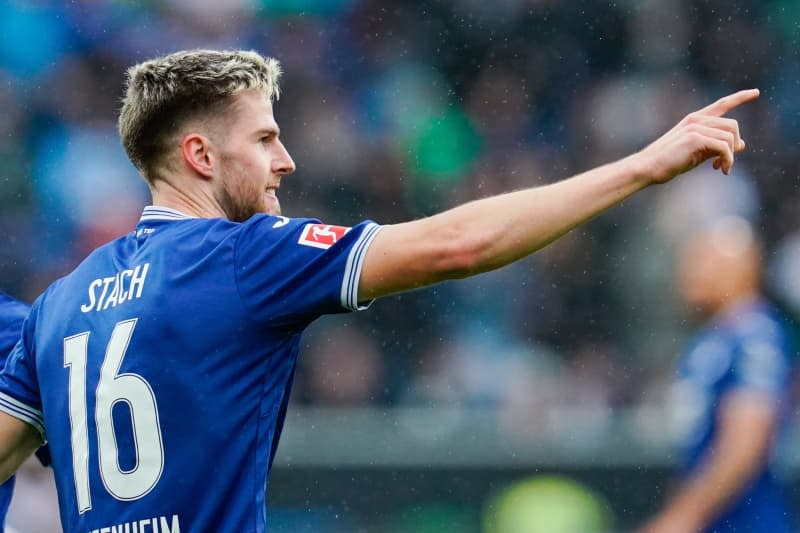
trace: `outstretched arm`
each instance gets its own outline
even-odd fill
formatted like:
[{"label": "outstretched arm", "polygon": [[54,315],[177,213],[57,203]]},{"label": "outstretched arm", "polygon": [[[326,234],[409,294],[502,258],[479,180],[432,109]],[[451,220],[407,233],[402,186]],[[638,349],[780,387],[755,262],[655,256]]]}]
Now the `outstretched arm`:
[{"label": "outstretched arm", "polygon": [[451,279],[460,278],[495,269],[533,253],[577,226],[649,185],[663,183],[709,159],[713,159],[713,167],[727,174],[733,166],[735,153],[744,149],[737,121],[722,117],[733,109],[758,97],[758,89],[731,94],[702,109],[688,115],[673,128],[640,152],[616,162],[602,166],[558,183],[505,194],[472,202],[424,219],[384,227],[369,247],[359,281],[359,300],[367,300]]},{"label": "outstretched arm", "polygon": [[0,482],[6,481],[29,456],[43,444],[39,432],[31,425],[0,410]]}]

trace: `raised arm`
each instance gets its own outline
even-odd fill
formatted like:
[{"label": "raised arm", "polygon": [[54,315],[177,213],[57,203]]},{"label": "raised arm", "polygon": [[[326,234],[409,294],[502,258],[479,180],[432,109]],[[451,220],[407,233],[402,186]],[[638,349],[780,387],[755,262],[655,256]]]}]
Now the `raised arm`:
[{"label": "raised arm", "polygon": [[39,432],[31,425],[0,410],[0,482],[6,481],[29,456],[43,444]]},{"label": "raised arm", "polygon": [[713,167],[729,174],[734,162],[734,154],[744,149],[737,122],[723,116],[733,109],[758,97],[758,89],[731,94],[702,109],[688,115],[672,129],[638,153],[554,184],[505,194],[468,203],[424,219],[384,227],[369,247],[359,282],[359,300],[366,300],[451,279],[461,278],[498,268],[533,253],[570,230],[649,185],[663,183],[709,159],[713,159]]}]

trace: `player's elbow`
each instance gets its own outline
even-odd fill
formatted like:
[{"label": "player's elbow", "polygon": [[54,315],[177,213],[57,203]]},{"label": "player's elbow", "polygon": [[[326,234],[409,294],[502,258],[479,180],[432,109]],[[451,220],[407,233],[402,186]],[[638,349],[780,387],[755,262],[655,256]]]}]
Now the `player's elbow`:
[{"label": "player's elbow", "polygon": [[451,227],[444,230],[445,234],[437,239],[442,244],[435,250],[435,271],[439,273],[441,279],[461,279],[485,271],[490,263],[492,238],[486,232],[476,232],[471,227],[468,231],[467,227]]}]

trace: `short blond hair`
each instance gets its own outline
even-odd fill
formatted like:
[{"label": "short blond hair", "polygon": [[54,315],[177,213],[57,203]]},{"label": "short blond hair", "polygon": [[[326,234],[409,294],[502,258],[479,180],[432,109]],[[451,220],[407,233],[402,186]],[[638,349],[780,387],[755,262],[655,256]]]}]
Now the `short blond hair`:
[{"label": "short blond hair", "polygon": [[240,92],[252,89],[260,90],[272,101],[279,97],[280,65],[276,59],[263,56],[254,51],[229,51],[192,50],[178,52],[134,65],[127,72],[126,88],[118,123],[119,134],[128,156],[148,181],[152,182],[156,174],[155,170],[169,149],[169,140],[188,120],[216,116],[225,112],[232,102],[231,97]]}]

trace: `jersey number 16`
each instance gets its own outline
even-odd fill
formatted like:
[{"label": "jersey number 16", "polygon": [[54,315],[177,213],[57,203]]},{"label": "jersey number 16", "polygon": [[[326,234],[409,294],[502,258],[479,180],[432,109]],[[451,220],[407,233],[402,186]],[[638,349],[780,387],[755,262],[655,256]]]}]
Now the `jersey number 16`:
[{"label": "jersey number 16", "polygon": [[[142,376],[132,373],[118,374],[136,324],[137,318],[116,323],[107,346],[95,392],[96,406],[94,416],[98,445],[99,470],[105,489],[115,498],[125,501],[141,498],[153,489],[160,477],[164,467],[164,450],[155,395],[150,385]],[[89,441],[87,403],[87,368],[89,332],[84,332],[64,339],[64,366],[69,369],[69,410],[74,478],[79,514],[92,509],[89,473]],[[130,410],[135,448],[135,465],[129,470],[123,470],[119,462],[119,451],[111,412],[117,402],[126,402]]]}]

